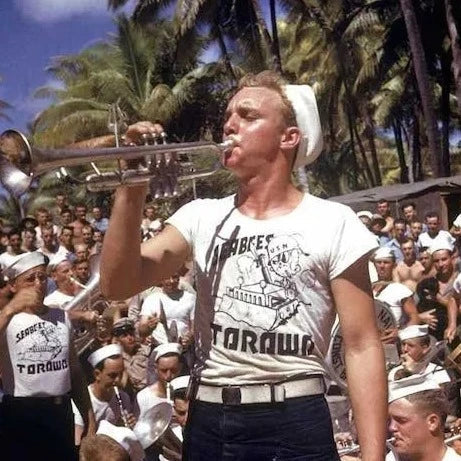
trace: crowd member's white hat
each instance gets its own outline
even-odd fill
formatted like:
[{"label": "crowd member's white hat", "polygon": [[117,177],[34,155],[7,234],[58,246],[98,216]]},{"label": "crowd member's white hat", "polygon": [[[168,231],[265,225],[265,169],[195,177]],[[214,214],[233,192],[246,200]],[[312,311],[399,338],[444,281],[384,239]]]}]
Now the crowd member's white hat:
[{"label": "crowd member's white hat", "polygon": [[370,219],[371,220],[373,216],[373,215],[370,211],[362,210],[363,211],[359,211],[356,213],[357,217],[366,217]]},{"label": "crowd member's white hat", "polygon": [[184,376],[180,376],[171,380],[170,385],[173,391],[173,392],[178,390],[185,389],[188,387],[190,379],[190,375],[186,375]]},{"label": "crowd member's white hat", "polygon": [[69,262],[69,260],[65,255],[61,254],[59,255],[54,255],[54,256],[50,258],[49,264],[48,266],[49,270],[54,271],[57,267],[57,266],[63,262]]},{"label": "crowd member's white hat", "polygon": [[438,239],[436,238],[435,240],[429,248],[429,252],[431,255],[438,251],[442,250],[446,250],[452,253],[454,249],[453,245],[447,240],[446,240],[442,238]]},{"label": "crowd member's white hat", "polygon": [[420,337],[424,337],[429,335],[429,329],[428,325],[411,325],[407,327],[398,331],[398,335],[400,340],[403,341],[409,339]]},{"label": "crowd member's white hat", "polygon": [[114,440],[126,450],[130,457],[130,461],[140,461],[144,459],[145,453],[143,448],[134,431],[128,428],[115,426],[106,420],[102,420],[100,423],[96,434],[108,436]]},{"label": "crowd member's white hat", "polygon": [[387,259],[392,258],[390,259],[395,259],[394,253],[393,252],[391,248],[385,247],[379,247],[374,254],[373,258],[374,260]]},{"label": "crowd member's white hat", "polygon": [[111,344],[98,349],[94,352],[88,357],[88,361],[92,366],[94,368],[102,361],[109,357],[123,354],[122,353],[122,347],[118,344]]},{"label": "crowd member's white hat", "polygon": [[408,377],[395,381],[389,382],[389,387],[388,402],[390,403],[396,400],[421,392],[428,390],[436,390],[440,389],[438,382],[434,378],[432,374],[425,375],[423,374],[415,374]]},{"label": "crowd member's white hat", "polygon": [[459,214],[453,222],[453,226],[458,227],[458,228],[461,227],[461,214]]},{"label": "crowd member's white hat", "polygon": [[297,168],[302,167],[311,163],[319,156],[322,151],[323,145],[323,139],[320,120],[315,95],[311,87],[307,85],[284,85],[285,93],[294,110],[298,127],[301,132],[301,139],[298,148],[293,168]]},{"label": "crowd member's white hat", "polygon": [[172,343],[165,343],[161,344],[154,349],[153,352],[154,356],[154,360],[157,361],[162,357],[168,354],[174,353],[180,355],[182,352],[182,347],[179,343],[175,343],[171,342]]},{"label": "crowd member's white hat", "polygon": [[49,260],[47,256],[40,252],[34,251],[35,252],[26,253],[18,256],[16,260],[8,267],[4,271],[4,275],[7,280],[11,281],[28,270],[41,265],[47,265]]}]

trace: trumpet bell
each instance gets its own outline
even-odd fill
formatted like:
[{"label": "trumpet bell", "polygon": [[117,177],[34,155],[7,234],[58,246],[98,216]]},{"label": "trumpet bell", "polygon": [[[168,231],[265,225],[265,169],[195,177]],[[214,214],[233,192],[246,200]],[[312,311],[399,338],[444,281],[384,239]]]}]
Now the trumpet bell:
[{"label": "trumpet bell", "polygon": [[22,133],[18,131],[10,129],[2,133],[0,137],[0,181],[7,190],[14,196],[19,196],[23,194],[30,188],[33,178],[29,170],[31,163],[32,150],[30,144]]}]

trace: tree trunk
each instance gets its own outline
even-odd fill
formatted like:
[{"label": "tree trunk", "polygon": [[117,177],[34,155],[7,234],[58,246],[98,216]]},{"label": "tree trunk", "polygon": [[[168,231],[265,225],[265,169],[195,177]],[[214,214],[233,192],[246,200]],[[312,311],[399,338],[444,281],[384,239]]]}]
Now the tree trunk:
[{"label": "tree trunk", "polygon": [[417,113],[415,109],[414,114],[412,137],[412,170],[414,181],[421,181],[423,178],[421,159],[421,152],[420,131],[419,118]]},{"label": "tree trunk", "polygon": [[400,183],[409,183],[408,167],[406,163],[405,154],[402,138],[401,128],[399,122],[395,118],[392,122],[392,126],[394,134],[397,152],[399,162],[400,172]]},{"label": "tree trunk", "polygon": [[372,116],[368,107],[365,107],[365,110],[363,111],[365,126],[365,134],[367,138],[370,151],[371,155],[373,171],[374,175],[375,183],[378,187],[382,185],[382,179],[378,160],[376,147],[375,140],[375,135],[374,122]]},{"label": "tree trunk", "polygon": [[362,158],[365,174],[370,186],[375,187],[376,185],[371,169],[369,165],[368,160],[366,155],[366,151],[364,147],[358,132],[356,124],[353,124],[354,133],[357,141]]},{"label": "tree trunk", "polygon": [[[361,171],[359,171],[358,164],[356,156],[355,148],[354,133],[353,127],[352,120],[349,109],[347,109],[347,116],[349,133],[350,137],[351,151],[351,158],[352,168],[355,174],[353,175],[352,188],[353,190],[357,190],[358,186],[358,175],[364,173]],[[368,179],[364,176],[365,181]]]},{"label": "tree trunk", "polygon": [[264,19],[258,0],[252,0],[251,2],[255,15],[257,23],[258,29],[262,38],[266,56],[269,55],[272,61],[272,66],[273,70],[277,71],[276,64],[276,58],[273,53],[273,44]]},{"label": "tree trunk", "polygon": [[442,51],[441,58],[442,84],[441,100],[440,104],[442,124],[442,172],[443,176],[450,176],[451,174],[450,162],[449,139],[450,109],[450,101],[451,69],[451,65],[449,53],[445,51]]},{"label": "tree trunk", "polygon": [[233,68],[230,57],[228,53],[227,49],[222,32],[221,27],[217,19],[215,21],[214,27],[220,50],[227,70],[229,74],[230,78],[234,80],[235,84],[237,84],[237,77]]},{"label": "tree trunk", "polygon": [[270,0],[269,4],[270,6],[271,27],[272,31],[272,46],[271,50],[273,59],[274,69],[282,75],[282,68],[280,52],[278,32],[277,24],[275,0]]},{"label": "tree trunk", "polygon": [[450,36],[452,55],[453,59],[452,64],[457,98],[459,114],[461,118],[461,39],[458,31],[453,9],[452,0],[445,0],[446,19]]},{"label": "tree trunk", "polygon": [[440,177],[442,172],[441,163],[441,155],[439,137],[439,132],[437,124],[437,119],[433,103],[434,99],[429,78],[424,50],[422,44],[420,33],[413,7],[412,0],[400,0],[400,2],[406,25],[417,83],[418,88],[422,104],[423,112],[426,124],[426,128],[431,166],[435,177]]}]

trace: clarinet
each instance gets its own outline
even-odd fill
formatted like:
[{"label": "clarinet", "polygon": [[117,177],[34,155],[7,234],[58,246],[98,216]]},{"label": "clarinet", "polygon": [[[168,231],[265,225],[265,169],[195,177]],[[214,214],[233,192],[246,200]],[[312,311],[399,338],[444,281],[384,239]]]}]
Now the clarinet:
[{"label": "clarinet", "polygon": [[131,428],[129,424],[126,416],[125,411],[123,407],[123,404],[119,390],[117,386],[113,386],[117,401],[120,411],[123,422],[125,427],[130,428]]}]

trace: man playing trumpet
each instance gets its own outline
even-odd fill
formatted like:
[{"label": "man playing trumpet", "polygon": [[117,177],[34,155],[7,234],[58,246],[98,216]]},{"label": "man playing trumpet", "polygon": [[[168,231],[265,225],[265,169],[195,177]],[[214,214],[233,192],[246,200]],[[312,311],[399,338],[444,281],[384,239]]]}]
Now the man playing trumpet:
[{"label": "man playing trumpet", "polygon": [[[186,205],[168,220],[164,231],[140,246],[139,229],[148,186],[120,187],[116,193],[114,206],[102,253],[101,288],[107,298],[125,299],[173,275],[192,254],[197,270],[197,304],[195,316],[196,359],[188,422],[185,433],[184,459],[301,459],[330,461],[338,459],[327,406],[324,397],[323,364],[336,312],[339,316],[346,346],[347,379],[365,461],[383,461],[385,432],[386,386],[383,354],[376,323],[368,276],[368,256],[377,244],[350,208],[318,199],[297,189],[291,182],[292,170],[312,162],[321,152],[322,143],[319,119],[313,92],[308,86],[288,86],[275,74],[265,72],[244,79],[227,107],[223,132],[225,140],[233,140],[234,145],[223,154],[222,163],[238,177],[238,194],[219,200],[197,200]],[[161,127],[142,122],[128,131],[127,137],[158,131]]]}]

